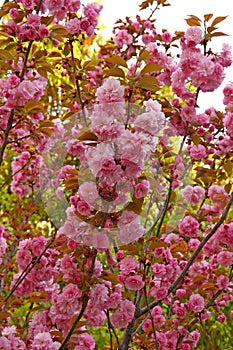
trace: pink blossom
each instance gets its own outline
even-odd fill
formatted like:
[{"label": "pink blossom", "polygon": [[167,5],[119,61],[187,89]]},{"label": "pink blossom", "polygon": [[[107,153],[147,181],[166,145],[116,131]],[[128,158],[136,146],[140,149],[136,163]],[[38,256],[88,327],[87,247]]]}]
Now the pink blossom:
[{"label": "pink blossom", "polygon": [[107,301],[107,307],[110,309],[116,309],[120,303],[121,301],[121,294],[117,292],[113,292],[109,297]]},{"label": "pink blossom", "polygon": [[158,300],[161,300],[165,298],[167,296],[168,292],[167,288],[165,287],[160,287],[156,290],[155,294],[155,298]]},{"label": "pink blossom", "polygon": [[40,25],[38,32],[40,39],[42,40],[50,35],[50,32],[44,24]]},{"label": "pink blossom", "polygon": [[113,313],[110,318],[112,325],[116,328],[126,328],[129,322],[128,319],[127,315],[122,311],[124,310],[119,309]]},{"label": "pink blossom", "polygon": [[78,34],[77,35],[81,34],[80,19],[79,20],[76,16],[75,18],[69,20],[66,26],[67,31],[74,35],[74,34]]},{"label": "pink blossom", "polygon": [[143,236],[146,231],[146,230],[140,223],[139,216],[138,218],[128,224],[124,226],[122,225],[118,226],[119,228],[119,236],[118,236],[121,242],[127,244],[127,243],[131,243],[136,241],[141,237]]},{"label": "pink blossom", "polygon": [[16,19],[17,18],[19,13],[17,8],[11,8],[9,12],[9,13],[12,18],[12,19]]},{"label": "pink blossom", "polygon": [[178,225],[179,231],[183,234],[193,238],[198,237],[199,231],[199,224],[197,220],[190,216],[186,216],[183,220],[179,220],[179,224]]},{"label": "pink blossom", "polygon": [[192,311],[196,312],[200,312],[204,309],[205,305],[204,298],[199,294],[192,294],[189,300],[189,305]]},{"label": "pink blossom", "polygon": [[223,266],[225,267],[229,266],[233,264],[233,253],[228,251],[223,251],[219,253],[218,252],[217,259],[218,263]]},{"label": "pink blossom", "polygon": [[190,154],[191,157],[196,160],[199,160],[205,157],[206,157],[206,149],[203,145],[199,144],[197,145],[195,145],[189,148]]},{"label": "pink blossom", "polygon": [[134,122],[135,129],[139,131],[144,131],[142,132],[147,133],[154,136],[155,135],[164,127],[164,123],[165,119],[164,114],[161,112],[148,111],[137,116]]},{"label": "pink blossom", "polygon": [[74,350],[94,350],[95,348],[95,341],[93,337],[87,333],[81,333],[83,334],[79,334],[77,339],[78,345],[75,346]]},{"label": "pink blossom", "polygon": [[119,30],[114,39],[115,43],[118,48],[122,48],[124,45],[128,45],[132,43],[133,39],[132,35],[128,33],[124,28],[123,30]]},{"label": "pink blossom", "polygon": [[200,29],[201,28],[196,26],[192,26],[188,28],[185,33],[185,38],[187,41],[188,45],[194,45],[199,44],[202,38],[202,30]]},{"label": "pink blossom", "polygon": [[76,285],[72,283],[69,283],[64,287],[62,291],[62,295],[64,298],[66,300],[72,303],[72,302],[76,301],[76,299],[81,297],[81,293]]},{"label": "pink blossom", "polygon": [[108,299],[108,290],[106,286],[102,284],[98,284],[91,290],[91,294],[90,294],[93,305],[98,308],[102,310],[107,308],[107,304],[106,303]]},{"label": "pink blossom", "polygon": [[221,313],[217,318],[217,320],[221,323],[227,322],[226,321],[227,319],[225,314],[223,313]]},{"label": "pink blossom", "polygon": [[90,214],[91,212],[91,208],[88,203],[87,203],[84,201],[80,200],[79,202],[78,200],[77,207],[77,211],[82,215],[86,216]]},{"label": "pink blossom", "polygon": [[58,11],[64,6],[64,0],[47,0],[46,3],[47,6],[49,10],[53,12]]},{"label": "pink blossom", "polygon": [[153,275],[159,278],[161,278],[165,276],[166,274],[165,266],[162,264],[156,263],[151,266],[152,267]]},{"label": "pink blossom", "polygon": [[5,238],[0,236],[0,257],[5,253],[7,245],[6,243],[6,239]]},{"label": "pink blossom", "polygon": [[124,272],[129,274],[132,271],[139,267],[139,265],[138,261],[134,258],[130,256],[125,257],[127,258],[122,259],[120,263],[119,264],[120,270]]},{"label": "pink blossom", "polygon": [[137,275],[133,275],[133,276],[126,277],[125,282],[124,280],[125,286],[126,288],[130,290],[139,290],[143,288],[145,283],[143,281],[141,276]]},{"label": "pink blossom", "polygon": [[40,255],[43,251],[45,247],[46,241],[47,241],[46,238],[42,236],[37,236],[39,237],[35,237],[32,242],[32,251],[35,256],[40,256]]},{"label": "pink blossom", "polygon": [[229,283],[229,278],[227,276],[221,275],[217,277],[217,284],[219,288],[220,289],[224,289],[228,287]]},{"label": "pink blossom", "polygon": [[35,337],[31,345],[31,349],[34,350],[58,350],[61,344],[58,342],[53,342],[51,336],[49,332],[43,332],[35,335]]},{"label": "pink blossom", "polygon": [[94,303],[90,303],[87,308],[84,314],[84,316],[87,320],[87,323],[89,327],[99,327],[104,325],[106,319],[106,315],[104,311],[100,310],[100,308],[96,307],[92,304]]},{"label": "pink blossom", "polygon": [[190,203],[194,205],[197,205],[203,198],[205,194],[205,190],[200,186],[193,186],[187,185],[182,191],[181,189],[181,193],[186,202]]},{"label": "pink blossom", "polygon": [[213,203],[221,203],[223,200],[224,199],[228,197],[228,193],[225,190],[224,186],[214,185],[213,185],[209,187],[208,191],[208,195],[211,199]]},{"label": "pink blossom", "polygon": [[148,193],[150,188],[150,183],[146,180],[142,180],[141,182],[136,185],[135,190],[135,197],[137,198],[141,198],[145,197]]},{"label": "pink blossom", "polygon": [[168,43],[170,43],[172,39],[172,37],[170,33],[166,31],[167,32],[163,32],[162,37],[163,42]]},{"label": "pink blossom", "polygon": [[132,321],[134,314],[135,310],[135,306],[134,305],[131,301],[126,299],[122,301],[120,307],[116,312],[112,314],[111,318],[110,318],[112,323],[114,327],[119,328],[123,328],[127,327],[128,323]]},{"label": "pink blossom", "polygon": [[104,82],[101,87],[98,88],[96,93],[97,99],[97,100],[100,104],[124,102],[124,87],[121,86],[119,81],[115,79],[111,79],[109,78],[104,81]]},{"label": "pink blossom", "polygon": [[22,0],[22,5],[23,5],[25,9],[29,10],[33,10],[35,6],[35,4],[34,0]]},{"label": "pink blossom", "polygon": [[176,290],[176,295],[178,299],[179,297],[179,299],[184,297],[186,293],[186,290],[181,288],[180,288]]},{"label": "pink blossom", "polygon": [[90,205],[92,205],[96,200],[99,196],[96,185],[94,182],[83,182],[79,187],[78,193],[81,199],[88,203]]},{"label": "pink blossom", "polygon": [[23,269],[22,270],[28,266],[31,262],[32,260],[32,256],[30,252],[26,250],[20,249],[19,251],[18,249],[16,256],[16,260],[18,264],[19,268]]},{"label": "pink blossom", "polygon": [[108,236],[103,232],[96,232],[93,237],[93,244],[96,249],[105,249],[105,250],[109,248],[110,244]]}]

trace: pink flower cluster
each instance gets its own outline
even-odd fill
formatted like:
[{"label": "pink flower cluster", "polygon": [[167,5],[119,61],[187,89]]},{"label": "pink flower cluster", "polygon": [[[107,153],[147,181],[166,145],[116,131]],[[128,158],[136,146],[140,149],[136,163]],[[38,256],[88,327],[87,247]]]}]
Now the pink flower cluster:
[{"label": "pink flower cluster", "polygon": [[102,8],[102,6],[94,3],[90,4],[87,4],[83,9],[84,17],[78,18],[80,17],[75,17],[69,20],[66,26],[66,28],[70,34],[74,35],[78,35],[85,31],[86,33],[89,37],[93,36],[95,27],[97,26],[99,14]]},{"label": "pink flower cluster", "polygon": [[[17,36],[20,40],[24,41],[25,40],[33,40],[38,41],[42,40],[46,38],[50,35],[50,31],[48,29],[45,24],[41,24],[41,19],[39,15],[30,13],[27,17],[27,18],[26,22],[18,24],[17,23],[17,19],[19,14],[17,8],[12,8],[10,12],[11,18],[13,19],[8,21],[6,29],[7,33]],[[25,2],[24,0],[25,4],[26,6],[26,0]]]},{"label": "pink flower cluster", "polygon": [[19,156],[15,157],[11,164],[12,168],[13,176],[13,180],[11,184],[11,190],[19,196],[23,197],[29,194],[31,190],[28,184],[31,184],[31,187],[35,189],[39,189],[40,185],[38,179],[39,181],[39,166],[41,165],[42,159],[40,155],[31,157],[30,153],[24,150]]},{"label": "pink flower cluster", "polygon": [[[151,99],[145,102],[145,113],[140,113],[133,121],[126,119],[124,105],[124,89],[116,79],[106,79],[96,92],[97,102],[90,117],[93,130],[98,138],[98,142],[94,146],[88,146],[82,141],[73,143],[68,141],[72,154],[78,155],[82,153],[81,164],[88,167],[97,181],[87,181],[79,184],[78,194],[73,194],[70,198],[71,207],[67,211],[68,219],[59,231],[80,242],[80,235],[86,235],[88,229],[84,230],[85,224],[95,215],[97,210],[107,210],[113,214],[106,215],[105,226],[105,234],[97,231],[94,237],[93,245],[98,248],[109,248],[108,230],[117,226],[119,234],[118,238],[123,244],[136,241],[146,232],[141,224],[138,213],[131,210],[119,211],[118,206],[127,204],[129,194],[133,200],[142,200],[149,193],[150,187],[149,181],[140,177],[146,162],[157,143],[156,135],[165,125],[165,119],[159,103]],[[94,226],[99,227],[99,221],[93,221]],[[78,222],[78,217],[86,222]],[[70,217],[75,217],[75,213],[77,213],[75,221]],[[123,124],[129,122],[128,128]],[[144,126],[149,122],[149,128]],[[74,229],[76,223],[78,228]],[[133,122],[133,128],[130,127]]]},{"label": "pink flower cluster", "polygon": [[127,290],[141,290],[144,286],[145,284],[142,278],[142,276],[138,275],[134,269],[139,268],[139,264],[135,258],[129,256],[120,261],[119,266],[120,270],[119,277],[119,281],[123,282]]},{"label": "pink flower cluster", "polygon": [[[201,43],[203,33],[199,27],[191,26],[193,27],[188,28],[184,36],[181,40],[182,53],[180,57],[180,61],[178,65],[178,69],[172,74],[172,83],[173,91],[180,97],[187,98],[188,94],[188,90],[185,86],[185,82],[189,78],[194,86],[199,87],[201,91],[206,92],[215,90],[222,82],[224,78],[224,68],[229,66],[232,62],[232,59],[230,55],[229,48],[223,47],[223,50],[217,59],[212,55],[208,55],[206,56],[201,53],[201,49],[196,46]],[[226,53],[230,60],[225,60],[223,59]]]},{"label": "pink flower cluster", "polygon": [[34,267],[25,277],[23,281],[15,291],[15,294],[19,296],[26,296],[35,290],[38,291],[45,291],[50,285],[58,271],[55,266],[58,252],[54,249],[48,249],[45,254],[41,255],[45,248],[47,240],[43,236],[39,236],[32,239],[25,239],[19,242],[19,246],[16,255],[16,261],[19,267],[19,271],[16,275],[15,273],[11,286],[13,288],[18,279],[24,271],[30,268],[33,263],[33,260],[40,257],[39,261]]},{"label": "pink flower cluster", "polygon": [[79,300],[82,294],[78,288],[76,284],[68,283],[63,289],[61,293],[57,293],[57,291],[53,292],[52,300],[53,304],[50,309],[49,316],[52,321],[52,323],[56,324],[59,329],[66,333],[69,329],[69,322],[71,318],[80,308],[81,304]]},{"label": "pink flower cluster", "polygon": [[182,197],[184,198],[187,203],[191,203],[192,205],[196,205],[203,199],[205,194],[205,190],[200,186],[192,186],[188,185],[182,190],[181,191]]},{"label": "pink flower cluster", "polygon": [[46,79],[40,76],[35,72],[38,78],[23,80],[21,83],[19,78],[15,75],[10,76],[8,79],[0,79],[0,98],[6,100],[5,107],[8,108],[23,107],[27,102],[31,100],[39,100],[44,93],[45,87],[47,83]]},{"label": "pink flower cluster", "polygon": [[189,236],[190,238],[194,238],[199,237],[199,225],[198,221],[191,216],[184,216],[186,217],[182,220],[179,220],[179,222],[178,227],[181,234]]}]

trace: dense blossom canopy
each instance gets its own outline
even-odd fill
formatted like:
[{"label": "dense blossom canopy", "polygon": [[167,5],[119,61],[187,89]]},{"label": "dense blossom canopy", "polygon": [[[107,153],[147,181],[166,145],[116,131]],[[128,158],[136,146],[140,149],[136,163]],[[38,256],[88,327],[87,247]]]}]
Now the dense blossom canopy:
[{"label": "dense blossom canopy", "polygon": [[80,0],[19,0],[5,2],[0,11],[1,22],[0,35],[0,180],[1,197],[0,221],[0,350],[35,350],[154,349],[158,350],[227,349],[231,345],[232,324],[233,233],[232,190],[233,136],[233,84],[223,86],[224,111],[218,111],[212,106],[202,112],[198,105],[199,95],[215,91],[223,82],[226,70],[232,63],[231,47],[224,43],[220,52],[212,52],[208,44],[217,36],[225,35],[215,27],[226,17],[206,14],[203,20],[191,15],[186,19],[187,31],[173,34],[164,29],[160,34],[156,27],[156,10],[169,5],[165,0],[144,0],[140,6],[141,10],[149,8],[151,14],[145,20],[137,14],[136,19],[117,20],[110,40],[104,41],[98,31],[98,19],[103,6],[93,3],[83,5]]}]

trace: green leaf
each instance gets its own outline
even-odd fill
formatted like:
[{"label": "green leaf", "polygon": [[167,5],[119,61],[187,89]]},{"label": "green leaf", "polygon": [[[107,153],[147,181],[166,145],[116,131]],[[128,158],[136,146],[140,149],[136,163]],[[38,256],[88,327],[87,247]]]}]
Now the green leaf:
[{"label": "green leaf", "polygon": [[13,58],[10,52],[6,50],[2,49],[0,49],[0,58],[4,60],[12,60]]}]

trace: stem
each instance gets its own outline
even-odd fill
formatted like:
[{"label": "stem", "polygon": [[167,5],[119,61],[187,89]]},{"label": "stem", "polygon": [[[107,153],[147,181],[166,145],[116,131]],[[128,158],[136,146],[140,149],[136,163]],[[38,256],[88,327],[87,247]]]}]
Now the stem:
[{"label": "stem", "polygon": [[156,334],[155,326],[152,314],[151,315],[151,311],[149,307],[148,307],[149,305],[147,296],[146,285],[144,288],[144,293],[146,304],[146,305],[148,308],[149,316],[151,320],[152,324],[152,328],[155,339],[155,344],[156,348],[154,349],[158,350],[158,342]]},{"label": "stem", "polygon": [[75,64],[75,59],[74,55],[73,44],[72,40],[69,41],[70,45],[71,55],[73,66],[74,73],[75,77],[75,81],[76,85],[78,98],[81,106],[82,114],[84,120],[85,126],[88,126],[86,115],[84,107],[84,104],[82,99],[80,87],[79,83],[79,79],[77,75],[77,70]]},{"label": "stem", "polygon": [[109,340],[112,341],[112,337],[111,332],[112,330],[114,335],[118,346],[120,345],[119,340],[114,327],[113,326],[110,320],[109,313],[108,309],[106,313],[108,322],[108,327],[111,339]]},{"label": "stem", "polygon": [[169,189],[167,197],[165,203],[163,210],[162,216],[158,226],[158,230],[157,231],[156,236],[159,237],[160,231],[164,220],[166,215],[169,204],[171,198],[172,190],[172,180],[171,180],[169,185]]},{"label": "stem", "polygon": [[3,158],[6,146],[7,146],[8,142],[9,134],[12,128],[14,117],[14,109],[12,109],[8,120],[7,126],[4,133],[4,141],[1,148],[0,153],[0,167],[2,164]]}]

